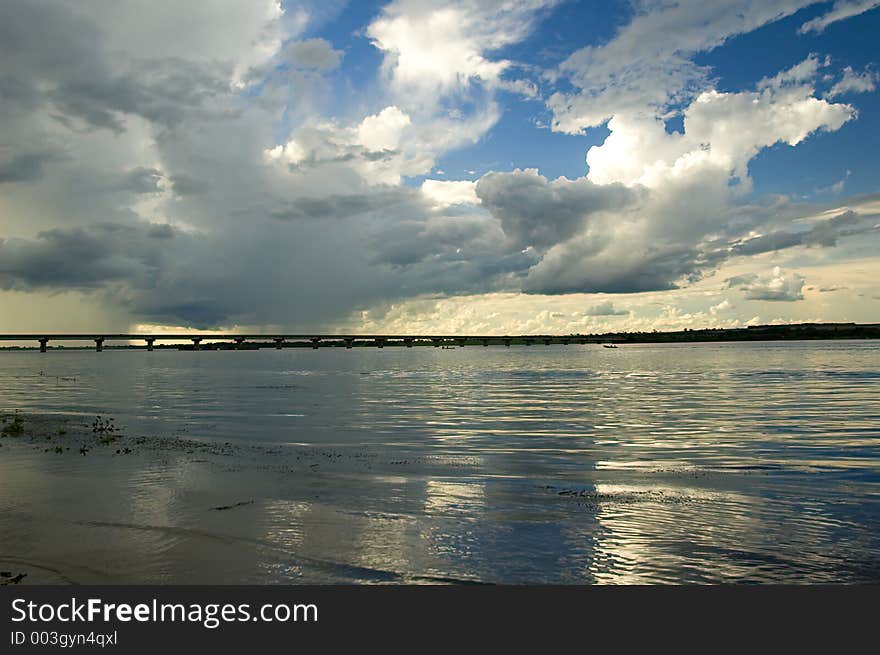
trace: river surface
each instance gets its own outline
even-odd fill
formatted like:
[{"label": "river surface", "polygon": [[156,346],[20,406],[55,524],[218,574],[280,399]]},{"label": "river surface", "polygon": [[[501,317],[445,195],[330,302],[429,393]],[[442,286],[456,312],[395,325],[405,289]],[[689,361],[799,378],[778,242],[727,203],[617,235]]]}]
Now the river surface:
[{"label": "river surface", "polygon": [[[880,582],[880,343],[867,341],[754,343],[520,347],[300,349],[245,351],[65,351],[0,353],[0,410],[90,426],[96,415],[112,418],[126,436],[159,437],[163,448],[144,443],[128,456],[94,448],[82,456],[74,446],[60,455],[6,438],[0,449],[0,565],[28,570],[33,582],[200,583],[390,582],[587,583]],[[205,449],[172,446],[176,438],[205,444]]]}]

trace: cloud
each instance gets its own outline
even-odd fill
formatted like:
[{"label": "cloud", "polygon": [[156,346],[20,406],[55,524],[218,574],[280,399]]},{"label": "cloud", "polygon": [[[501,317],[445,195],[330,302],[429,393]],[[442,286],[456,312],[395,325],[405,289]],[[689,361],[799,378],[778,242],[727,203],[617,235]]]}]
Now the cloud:
[{"label": "cloud", "polygon": [[626,310],[617,310],[611,300],[595,304],[588,308],[584,313],[587,316],[618,316],[629,315],[630,312]]},{"label": "cloud", "polygon": [[175,194],[182,196],[197,194],[207,192],[211,187],[209,182],[186,173],[179,173],[169,177]]},{"label": "cloud", "polygon": [[802,291],[804,284],[804,277],[797,272],[786,272],[777,266],[769,274],[750,274],[727,279],[727,287],[737,287],[743,292],[746,299],[753,300],[793,302],[803,299]]},{"label": "cloud", "polygon": [[498,50],[516,43],[528,36],[543,11],[557,4],[560,0],[512,0],[507,2],[456,0],[440,3],[424,0],[394,0],[367,26],[366,33],[372,44],[383,53],[382,70],[387,96],[412,121],[406,137],[408,159],[413,163],[405,174],[414,175],[426,174],[433,168],[438,153],[476,143],[497,123],[502,114],[495,96],[502,90],[533,96],[537,93],[534,82],[514,76],[523,69],[511,61],[493,57]]},{"label": "cloud", "polygon": [[400,184],[402,177],[426,174],[433,168],[437,154],[476,141],[498,119],[494,109],[468,120],[431,116],[419,121],[396,105],[388,105],[377,113],[366,116],[358,122],[346,125],[326,120],[306,121],[295,129],[287,142],[266,150],[267,159],[298,169],[313,169],[329,176],[340,170],[340,164],[349,172],[356,172],[365,184]]},{"label": "cloud", "polygon": [[698,0],[685,0],[674,3],[638,3],[635,17],[606,44],[585,47],[575,52],[560,65],[557,75],[567,79],[577,88],[574,92],[556,92],[547,103],[553,114],[552,128],[557,131],[580,134],[585,128],[599,126],[616,114],[650,116],[663,115],[670,105],[687,101],[706,87],[710,76],[708,69],[693,62],[692,56],[719,46],[733,36],[746,33],[790,15],[816,0],[784,0],[709,2]]},{"label": "cloud", "polygon": [[716,316],[723,312],[729,311],[733,307],[727,298],[715,305],[711,306],[709,311],[711,316]]},{"label": "cloud", "polygon": [[187,61],[200,66],[219,61],[228,72],[228,81],[239,86],[250,70],[264,65],[277,55],[284,40],[296,35],[304,28],[307,17],[299,11],[290,11],[287,16],[279,0],[254,0],[244,3],[234,0],[207,0],[197,3],[182,3],[177,0],[129,0],[120,3],[80,2],[76,12],[91,19],[94,24],[108,27],[102,31],[109,52],[123,53],[127,59],[153,60],[158,56],[172,60]]},{"label": "cloud", "polygon": [[129,191],[133,193],[140,194],[156,193],[161,191],[160,184],[163,178],[162,172],[158,169],[154,168],[140,166],[142,167],[136,167],[126,173],[115,188],[119,190]]},{"label": "cloud", "polygon": [[806,22],[799,29],[799,33],[804,34],[811,32],[823,32],[829,25],[861,14],[880,6],[880,1],[876,0],[837,0],[830,11]]},{"label": "cloud", "polygon": [[846,210],[835,216],[816,222],[810,229],[794,232],[779,230],[758,236],[754,236],[733,245],[732,255],[753,255],[800,246],[834,247],[841,238],[867,233],[875,230],[874,221],[878,215],[868,214],[864,215],[851,210]]},{"label": "cloud", "polygon": [[426,0],[394,0],[385,7],[382,12],[366,29],[375,46],[386,53],[384,68],[394,87],[401,92],[416,95],[417,102],[430,104],[437,95],[466,90],[471,83],[477,81],[492,87],[503,86],[502,74],[510,68],[511,61],[490,59],[486,53],[520,41],[529,33],[539,10],[555,5],[559,0],[517,0],[502,3],[454,1],[440,4]]},{"label": "cloud", "polygon": [[[529,293],[554,294],[581,293],[633,293],[673,289],[688,280],[697,280],[702,266],[698,250],[686,244],[663,243],[647,244],[638,236],[638,229],[631,224],[628,229],[605,235],[588,234],[551,249],[542,260],[530,269],[522,285],[523,290]],[[626,245],[628,239],[626,234],[639,239],[635,247]]]},{"label": "cloud", "polygon": [[447,207],[453,205],[476,205],[480,202],[475,191],[476,182],[465,180],[460,181],[425,179],[420,188],[421,192],[439,207]]},{"label": "cloud", "polygon": [[[620,321],[615,303],[577,297],[561,312],[554,306],[569,292],[627,292],[680,289],[708,280],[728,259],[785,247],[822,246],[829,260],[839,255],[827,249],[853,234],[874,235],[868,205],[851,208],[858,217],[843,217],[840,208],[806,204],[784,197],[751,199],[747,167],[757,153],[777,143],[794,145],[857,118],[854,107],[816,94],[815,86],[830,64],[813,56],[748,90],[721,93],[685,56],[665,70],[681,77],[681,133],[670,132],[645,99],[613,106],[608,137],[588,152],[589,174],[577,179],[549,179],[536,169],[500,170],[496,161],[441,161],[446,171],[499,169],[472,180],[427,180],[443,155],[481,141],[502,116],[512,91],[528,92],[535,72],[512,59],[551,2],[392,2],[364,31],[377,47],[382,69],[336,72],[342,55],[329,42],[311,38],[312,12],[275,3],[59,3],[38,1],[0,5],[0,212],[3,216],[0,285],[8,299],[68,292],[112,310],[114,320],[188,326],[253,325],[308,330],[334,325],[349,313],[394,308],[431,297],[488,294],[487,307],[502,298],[519,297],[524,309],[504,325],[529,331],[585,329]],[[629,295],[633,326],[720,324],[736,319],[707,311],[705,296],[692,306],[645,317]],[[476,308],[457,317],[441,316],[443,326],[488,326],[493,322]],[[751,7],[739,30],[784,11]],[[690,10],[718,21],[727,11],[689,4]],[[338,102],[343,83],[357,87],[357,102]],[[449,297],[435,311],[452,312],[461,306]]]},{"label": "cloud", "polygon": [[825,96],[831,98],[846,94],[859,93],[864,93],[874,91],[880,78],[880,74],[872,70],[866,70],[860,73],[848,66],[843,69],[843,75],[839,81],[835,83]]},{"label": "cloud", "polygon": [[26,182],[40,179],[43,175],[45,165],[57,156],[53,151],[40,150],[21,151],[5,156],[4,150],[0,147],[0,184],[7,182]]},{"label": "cloud", "polygon": [[608,124],[609,134],[601,145],[593,146],[587,153],[589,172],[582,180],[548,182],[533,171],[485,175],[476,186],[477,194],[517,247],[533,246],[544,255],[526,274],[521,285],[526,292],[557,294],[580,292],[632,293],[671,289],[693,282],[710,273],[730,256],[798,245],[826,245],[856,229],[841,217],[802,235],[780,231],[757,241],[736,238],[739,233],[778,217],[781,210],[742,206],[742,193],[749,188],[748,163],[762,150],[779,142],[797,145],[817,130],[835,130],[856,116],[853,107],[817,98],[807,79],[818,71],[818,64],[810,61],[762,82],[759,89],[729,94],[711,90],[698,95],[683,111],[683,131],[669,133],[660,119],[617,114]]},{"label": "cloud", "polygon": [[795,146],[817,130],[834,131],[856,116],[855,108],[841,103],[832,103],[814,96],[814,89],[801,78],[802,71],[767,80],[755,91],[724,93],[712,90],[702,92],[683,111],[683,133],[669,133],[660,119],[620,114],[607,123],[611,133],[602,145],[591,148],[587,156],[590,179],[598,183],[619,182],[657,187],[673,178],[682,178],[709,167],[720,167],[742,180],[748,177],[747,163],[762,149],[780,142]]},{"label": "cloud", "polygon": [[136,287],[148,284],[159,275],[165,260],[166,240],[176,237],[174,229],[166,224],[148,224],[137,226],[108,223],[73,229],[58,228],[40,233],[35,240],[12,239],[0,242],[0,288],[22,290],[45,288],[95,288],[121,281]]},{"label": "cloud", "polygon": [[[137,28],[123,20],[111,30],[101,29],[89,16],[90,5],[84,4],[75,11],[71,8],[37,0],[29,3],[4,3],[0,12],[0,69],[8,88],[14,88],[16,93],[5,101],[36,106],[49,104],[56,119],[67,125],[109,130],[119,133],[125,129],[124,115],[136,115],[167,126],[178,123],[190,112],[211,112],[211,99],[224,92],[234,75],[233,62],[210,59],[195,61],[165,54],[162,59],[144,56],[115,57],[113,47],[121,32]],[[154,15],[160,13],[152,6],[144,14]],[[152,54],[160,50],[161,43],[154,43]],[[24,24],[29,28],[26,32],[18,31]],[[109,13],[118,14],[119,8],[112,8]],[[126,44],[126,51],[131,52],[132,44]],[[135,43],[142,40],[133,35]]]},{"label": "cloud", "polygon": [[335,50],[330,42],[319,38],[314,38],[305,40],[292,42],[286,45],[282,56],[285,62],[296,68],[315,69],[325,71],[338,67],[343,55],[342,51]]},{"label": "cloud", "polygon": [[550,182],[535,169],[517,170],[510,173],[488,173],[479,179],[475,191],[482,204],[500,221],[505,234],[516,248],[534,247],[543,250],[569,239],[580,233],[591,215],[610,209],[620,210],[633,203],[637,194],[619,184],[598,185],[585,178],[573,181],[563,178]]},{"label": "cloud", "polygon": [[325,195],[317,197],[299,196],[295,200],[284,202],[268,210],[267,215],[278,220],[318,220],[323,219],[340,220],[378,210],[386,209],[405,202],[412,197],[412,192],[396,188],[389,188],[383,191],[374,190],[363,193]]},{"label": "cloud", "polygon": [[286,164],[293,170],[308,168],[312,169],[325,168],[325,173],[330,173],[341,164],[347,169],[356,171],[364,181],[391,184],[399,184],[401,176],[407,174],[414,175],[429,169],[434,164],[432,159],[424,160],[418,151],[404,152],[401,148],[412,124],[411,117],[396,106],[388,106],[376,114],[365,117],[359,124],[346,126],[330,121],[307,122],[294,130],[292,137],[287,143],[267,150],[266,155],[269,160]]}]

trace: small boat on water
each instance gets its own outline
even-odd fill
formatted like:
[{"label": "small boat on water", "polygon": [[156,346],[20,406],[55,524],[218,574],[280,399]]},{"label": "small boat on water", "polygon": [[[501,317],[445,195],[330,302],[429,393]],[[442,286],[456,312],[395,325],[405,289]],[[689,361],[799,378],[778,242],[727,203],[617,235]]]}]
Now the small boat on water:
[{"label": "small boat on water", "polygon": [[603,344],[604,349],[605,348],[616,349],[617,347],[616,345],[612,344]]}]

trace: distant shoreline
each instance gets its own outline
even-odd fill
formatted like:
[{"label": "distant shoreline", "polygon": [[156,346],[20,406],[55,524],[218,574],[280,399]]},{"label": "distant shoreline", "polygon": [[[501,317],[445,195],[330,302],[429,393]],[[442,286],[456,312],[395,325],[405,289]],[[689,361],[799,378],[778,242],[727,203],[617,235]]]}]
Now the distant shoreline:
[{"label": "distant shoreline", "polygon": [[[680,343],[742,342],[806,340],[880,339],[880,324],[832,323],[803,323],[795,324],[750,326],[742,328],[714,328],[643,332],[615,332],[598,334],[540,335],[521,335],[515,336],[499,335],[444,337],[442,346],[522,345]],[[199,350],[254,350],[279,347],[273,340],[260,341],[257,336],[250,341],[240,344],[227,341],[204,342],[199,345]],[[439,342],[428,337],[412,337],[407,344],[402,336],[383,340],[381,347],[437,346]],[[320,348],[347,347],[346,339],[326,336],[321,339]],[[157,350],[194,350],[194,345],[175,343],[157,343],[152,347]],[[104,350],[145,350],[147,346],[138,344],[106,344]],[[376,340],[367,336],[353,340],[349,347],[378,347]],[[282,348],[314,348],[313,342],[305,340],[293,340],[283,342]],[[49,345],[49,350],[94,350],[94,346],[84,344],[72,346]],[[39,346],[0,346],[0,351],[39,351]]]}]

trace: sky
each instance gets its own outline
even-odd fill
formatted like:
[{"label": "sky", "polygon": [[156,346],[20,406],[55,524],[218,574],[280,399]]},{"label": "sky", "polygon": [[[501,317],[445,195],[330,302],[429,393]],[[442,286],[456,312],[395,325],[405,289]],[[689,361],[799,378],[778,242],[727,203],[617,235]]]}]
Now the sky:
[{"label": "sky", "polygon": [[0,332],[216,330],[511,334],[665,330],[811,321],[880,322],[880,0],[642,0],[603,2],[553,0],[231,1],[125,0],[0,0]]}]

